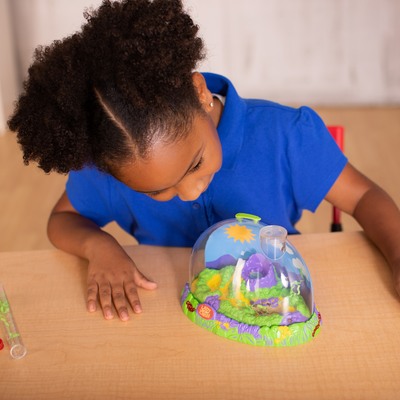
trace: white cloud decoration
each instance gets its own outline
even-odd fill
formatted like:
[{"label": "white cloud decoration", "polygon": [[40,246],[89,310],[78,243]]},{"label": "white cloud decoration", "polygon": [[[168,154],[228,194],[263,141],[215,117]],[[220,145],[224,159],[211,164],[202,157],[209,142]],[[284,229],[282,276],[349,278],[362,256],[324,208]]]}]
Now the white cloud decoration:
[{"label": "white cloud decoration", "polygon": [[290,247],[288,246],[286,246],[286,252],[287,252],[292,255],[294,254],[294,253]]},{"label": "white cloud decoration", "polygon": [[299,258],[293,258],[292,261],[294,267],[302,271],[303,274],[309,282],[309,278],[308,273],[306,268],[302,262]]}]

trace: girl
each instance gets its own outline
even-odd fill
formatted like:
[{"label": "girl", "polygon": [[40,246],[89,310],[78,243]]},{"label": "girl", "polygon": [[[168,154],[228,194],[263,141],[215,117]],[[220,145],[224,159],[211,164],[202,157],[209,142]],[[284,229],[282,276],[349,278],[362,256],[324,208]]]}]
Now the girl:
[{"label": "girl", "polygon": [[157,286],[142,274],[113,237],[101,230],[102,226],[114,220],[143,244],[170,246],[192,246],[199,235],[212,224],[241,212],[256,214],[266,223],[284,226],[291,233],[296,233],[295,225],[304,209],[314,211],[324,198],[342,210],[353,215],[384,254],[392,268],[396,290],[400,291],[400,212],[385,192],[352,167],[336,145],[319,117],[309,108],[293,109],[262,100],[246,100],[239,97],[231,83],[224,77],[194,72],[197,64],[204,56],[202,40],[197,36],[198,28],[184,11],[180,0],[127,0],[116,2],[104,0],[101,7],[85,14],[87,21],[82,31],[44,48],[38,47],[21,96],[9,124],[10,130],[15,131],[23,151],[25,164],[34,161],[46,172],[70,173],[66,190],[52,211],[48,225],[49,238],[55,246],[88,260],[87,305],[89,311],[94,313],[98,296],[106,319],[113,318],[112,301],[122,321],[129,320],[127,301],[135,313],[142,312],[136,287],[152,290]]}]

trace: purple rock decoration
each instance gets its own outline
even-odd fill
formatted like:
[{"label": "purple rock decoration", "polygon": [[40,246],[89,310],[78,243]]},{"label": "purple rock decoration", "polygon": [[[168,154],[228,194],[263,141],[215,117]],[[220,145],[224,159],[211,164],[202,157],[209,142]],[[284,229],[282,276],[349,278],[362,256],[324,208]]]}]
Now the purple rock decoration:
[{"label": "purple rock decoration", "polygon": [[280,324],[281,325],[290,325],[294,323],[306,322],[308,319],[308,318],[302,315],[299,311],[294,311],[296,312],[290,312],[285,314]]},{"label": "purple rock decoration", "polygon": [[186,284],[183,291],[181,298],[181,304],[183,304],[183,303],[190,291],[189,285],[187,284]]},{"label": "purple rock decoration", "polygon": [[205,299],[204,303],[208,304],[216,310],[218,310],[220,305],[219,295],[217,294],[218,295],[209,296]]},{"label": "purple rock decoration", "polygon": [[239,334],[246,333],[253,335],[255,339],[259,339],[261,337],[259,333],[260,327],[258,326],[254,326],[248,325],[244,323],[240,323],[238,327],[238,332]]},{"label": "purple rock decoration", "polygon": [[272,263],[265,257],[261,254],[257,253],[249,257],[242,271],[242,277],[246,282],[246,287],[248,282],[251,291],[255,291],[257,287],[258,288],[270,288],[278,284],[277,283],[275,273]]},{"label": "purple rock decoration", "polygon": [[243,323],[240,323],[234,320],[229,318],[222,314],[218,313],[216,313],[216,320],[220,322],[221,322],[221,329],[225,330],[229,330],[222,324],[227,323],[229,324],[229,329],[236,328],[238,329],[238,334],[247,333],[249,333],[253,335],[256,340],[262,336],[259,333],[260,327],[258,326],[254,326]]},{"label": "purple rock decoration", "polygon": [[227,318],[224,314],[218,313],[216,315],[216,320],[221,322],[222,324],[225,323],[231,323],[232,321],[232,327],[238,327],[239,323],[237,321],[233,320],[228,317]]},{"label": "purple rock decoration", "polygon": [[216,260],[214,261],[210,261],[206,262],[206,268],[220,270],[226,266],[231,265],[236,265],[237,261],[234,257],[228,254],[227,254],[220,257]]}]

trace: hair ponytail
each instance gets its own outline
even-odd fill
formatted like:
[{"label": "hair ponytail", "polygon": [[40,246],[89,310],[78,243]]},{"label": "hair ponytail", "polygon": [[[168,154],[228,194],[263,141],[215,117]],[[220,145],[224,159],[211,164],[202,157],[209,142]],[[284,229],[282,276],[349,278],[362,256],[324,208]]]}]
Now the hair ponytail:
[{"label": "hair ponytail", "polygon": [[47,173],[53,170],[60,173],[67,173],[71,170],[81,169],[90,159],[91,148],[89,144],[87,108],[92,98],[90,76],[84,56],[80,51],[80,36],[76,34],[62,41],[56,41],[51,45],[46,47],[38,46],[34,53],[34,61],[28,71],[28,77],[24,83],[24,92],[20,97],[16,105],[14,113],[8,122],[8,126],[11,131],[17,131],[17,139],[23,151],[24,163],[28,165],[30,161],[36,161],[39,167]]},{"label": "hair ponytail", "polygon": [[[82,25],[82,31],[46,47],[39,46],[34,52],[34,61],[29,70],[29,75],[24,84],[25,90],[16,104],[14,113],[8,122],[9,130],[17,132],[18,141],[24,153],[23,158],[26,165],[33,160],[46,172],[55,171],[61,173],[82,169],[86,164],[93,164],[109,173],[109,165],[133,160],[133,151],[144,157],[154,141],[154,133],[164,135],[162,140],[172,140],[176,137],[181,137],[190,129],[193,114],[203,111],[190,75],[203,57],[203,41],[197,36],[198,28],[184,11],[181,0],[130,0],[112,1],[105,0],[98,9],[85,11],[86,24]],[[106,103],[109,114],[103,109]]]}]

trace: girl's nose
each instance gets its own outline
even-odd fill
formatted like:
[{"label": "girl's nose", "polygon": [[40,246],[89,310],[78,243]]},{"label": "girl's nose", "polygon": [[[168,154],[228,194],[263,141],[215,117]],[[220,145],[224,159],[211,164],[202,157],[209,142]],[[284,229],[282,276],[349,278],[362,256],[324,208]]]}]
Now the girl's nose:
[{"label": "girl's nose", "polygon": [[176,187],[177,193],[179,197],[182,201],[193,201],[197,199],[205,189],[205,184],[203,180],[201,179],[195,179],[197,180],[193,180],[183,181]]}]

